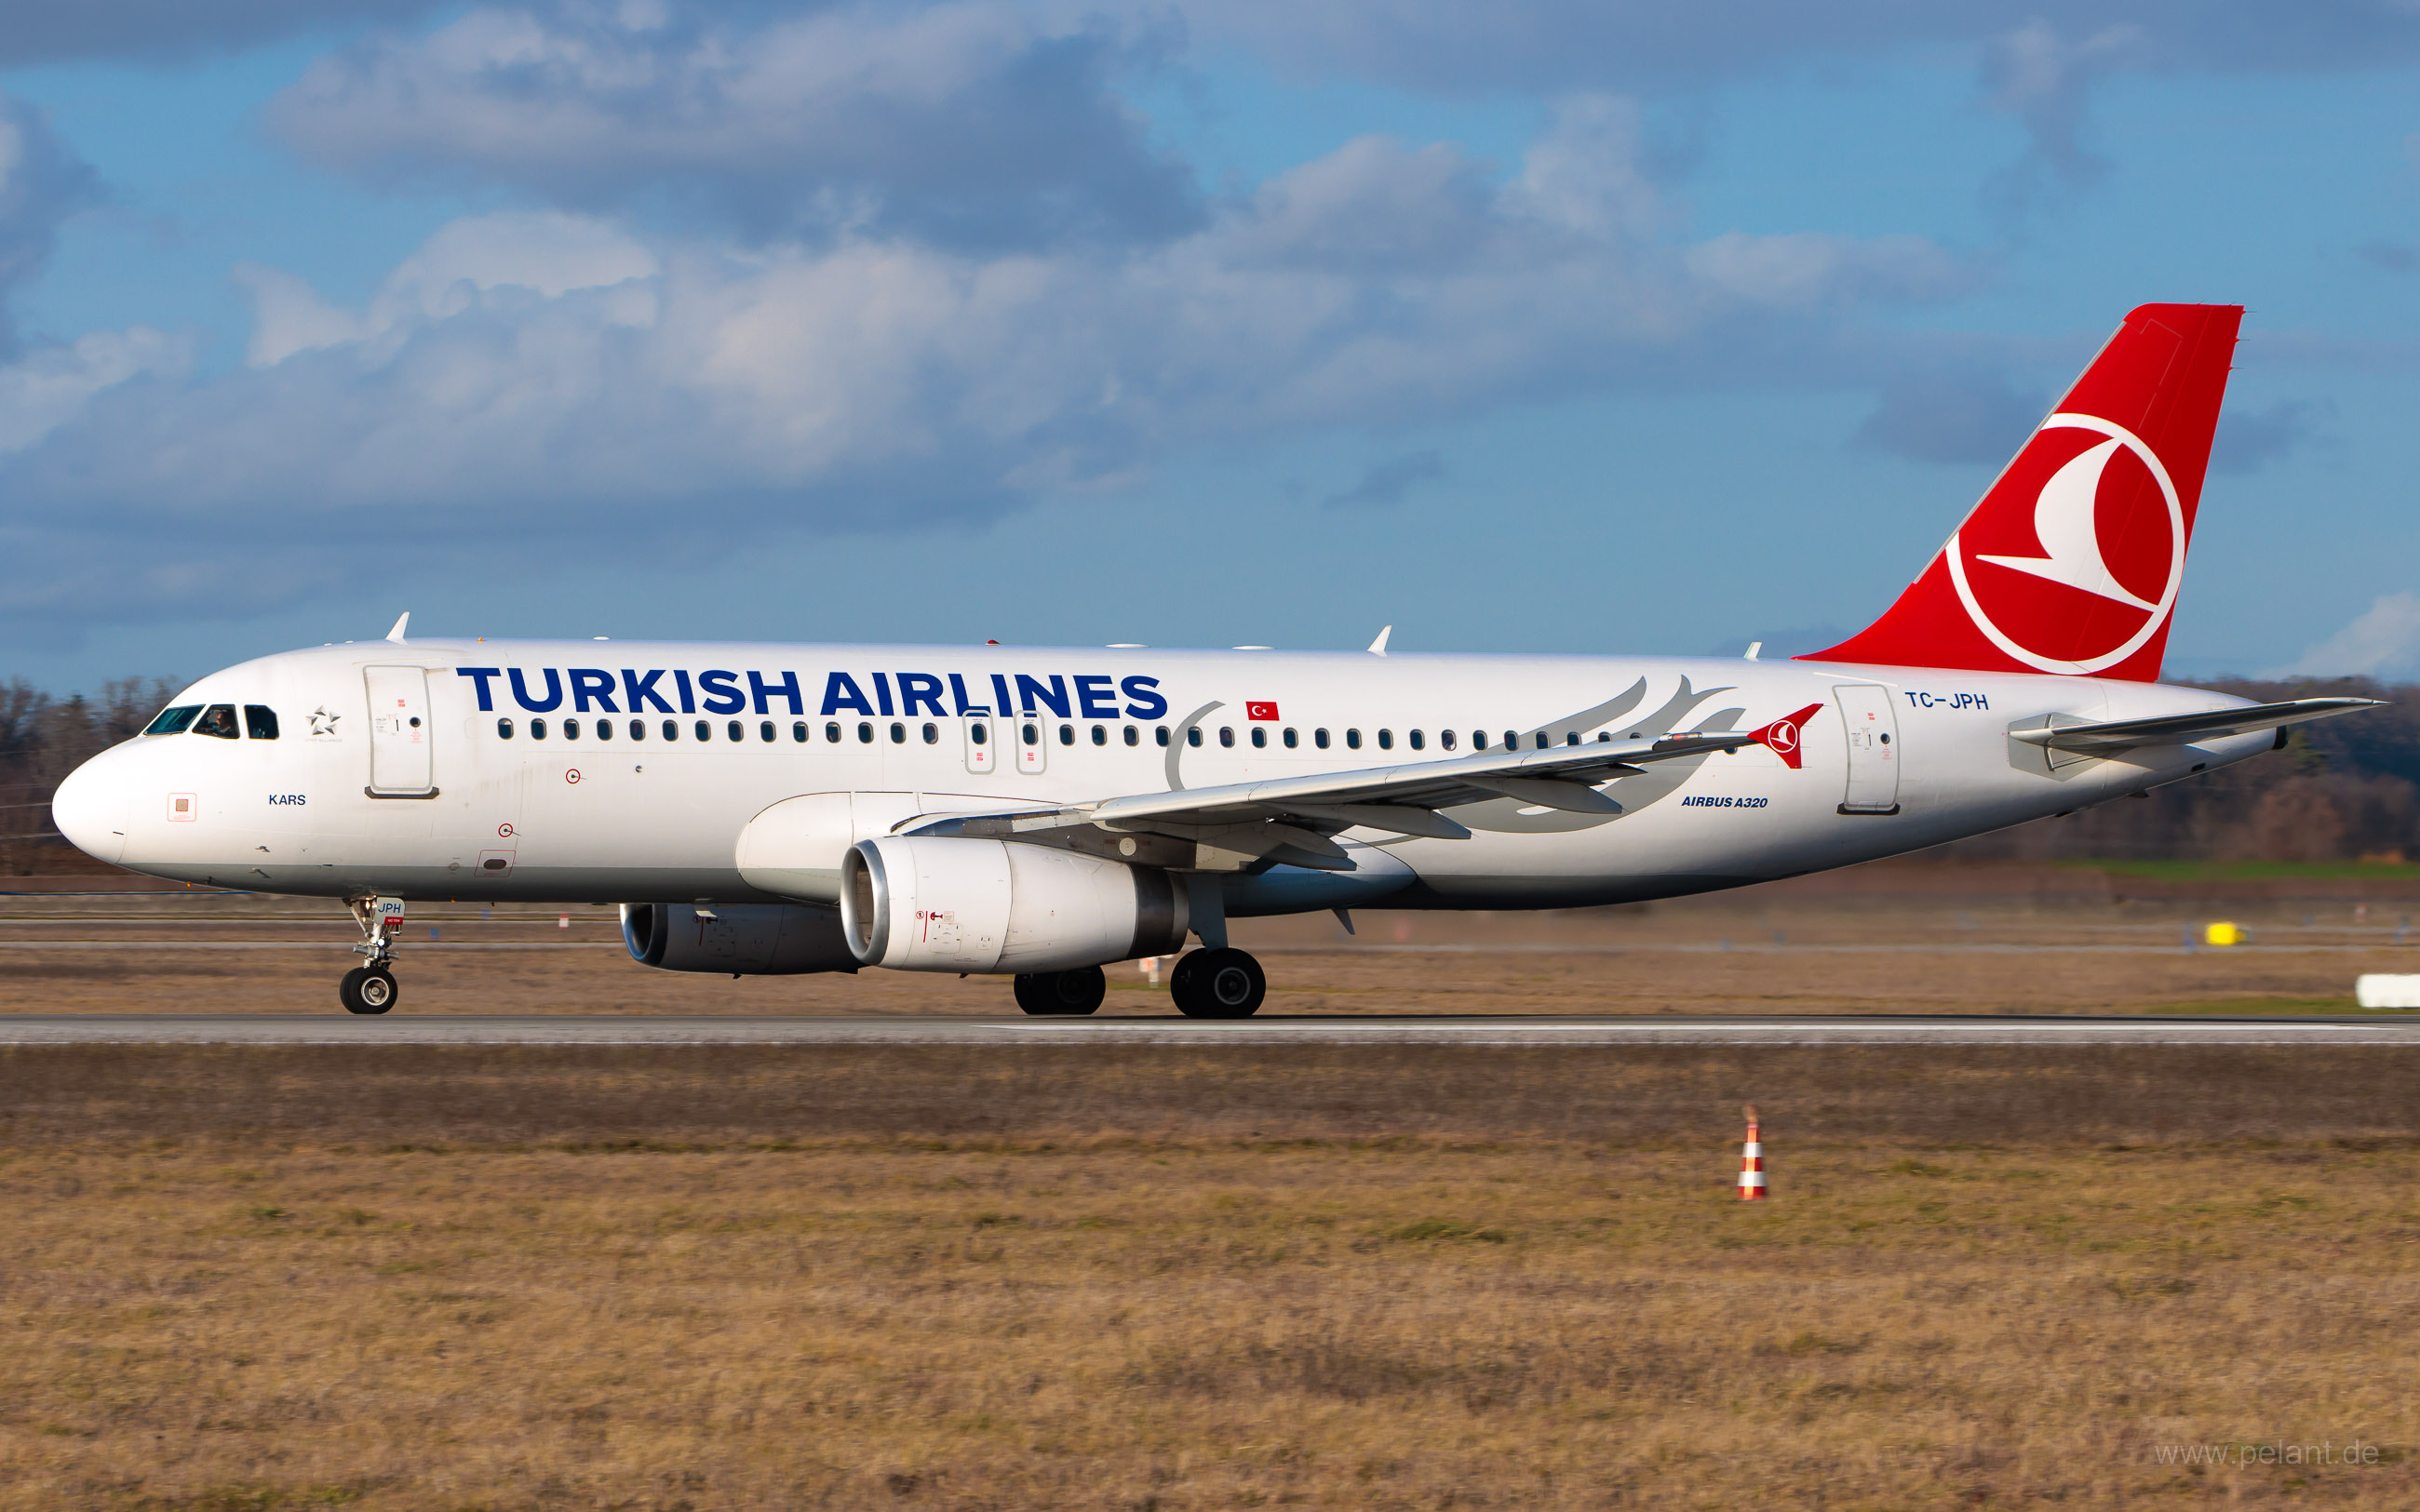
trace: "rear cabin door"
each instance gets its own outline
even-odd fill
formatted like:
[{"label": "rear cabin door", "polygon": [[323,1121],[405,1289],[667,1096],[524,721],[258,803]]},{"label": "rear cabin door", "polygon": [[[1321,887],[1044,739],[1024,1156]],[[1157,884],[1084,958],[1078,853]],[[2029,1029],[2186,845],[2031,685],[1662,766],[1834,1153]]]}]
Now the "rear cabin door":
[{"label": "rear cabin door", "polygon": [[1891,814],[1899,812],[1900,751],[1894,713],[1887,689],[1876,685],[1847,685],[1835,687],[1836,699],[1842,713],[1847,735],[1847,769],[1845,792],[1838,811],[1846,814]]},{"label": "rear cabin door", "polygon": [[368,792],[375,797],[425,797],[434,795],[431,741],[433,730],[424,669],[416,667],[371,667],[365,669],[369,714],[370,770]]}]

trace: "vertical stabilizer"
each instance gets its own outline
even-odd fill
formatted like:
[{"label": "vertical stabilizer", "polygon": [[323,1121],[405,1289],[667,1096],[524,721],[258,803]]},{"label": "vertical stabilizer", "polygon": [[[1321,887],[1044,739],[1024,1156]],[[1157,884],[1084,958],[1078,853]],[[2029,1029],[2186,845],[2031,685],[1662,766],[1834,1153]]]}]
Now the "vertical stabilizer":
[{"label": "vertical stabilizer", "polygon": [[2153,304],[2136,308],[1920,575],[1882,617],[1859,635],[1803,660],[2060,673],[2154,682],[2159,674],[2242,314],[2241,306]]}]

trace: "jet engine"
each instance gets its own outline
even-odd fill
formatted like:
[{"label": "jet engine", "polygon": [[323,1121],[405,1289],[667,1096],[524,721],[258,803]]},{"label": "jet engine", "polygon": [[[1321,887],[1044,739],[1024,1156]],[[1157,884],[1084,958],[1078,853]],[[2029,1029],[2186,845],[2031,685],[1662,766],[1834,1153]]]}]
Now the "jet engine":
[{"label": "jet engine", "polygon": [[781,975],[858,970],[858,963],[845,945],[837,909],[786,904],[752,904],[718,906],[634,903],[621,906],[624,940],[631,957],[643,964],[668,970],[748,975]]},{"label": "jet engine", "polygon": [[842,863],[841,913],[847,945],[860,964],[901,969],[967,973],[1058,971],[1182,950],[1189,925],[1186,890],[1168,872],[1035,844],[961,837],[888,836],[861,841],[846,851]]}]

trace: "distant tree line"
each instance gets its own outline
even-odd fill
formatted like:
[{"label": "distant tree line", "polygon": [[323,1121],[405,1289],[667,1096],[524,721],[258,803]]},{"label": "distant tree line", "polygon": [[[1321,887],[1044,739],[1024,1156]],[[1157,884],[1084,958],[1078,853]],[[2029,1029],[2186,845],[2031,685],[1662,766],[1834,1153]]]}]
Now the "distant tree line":
[{"label": "distant tree line", "polygon": [[[2225,681],[2206,686],[2257,701],[2347,694],[2387,699],[2390,706],[2296,729],[2284,749],[2155,790],[2143,799],[2116,801],[1957,843],[1947,853],[1977,858],[2339,861],[2363,858],[2420,860],[2420,685],[2391,686],[2349,678],[2323,682]],[[137,733],[176,689],[168,680],[132,678],[104,684],[98,694],[54,697],[18,678],[0,687],[0,875],[98,869],[54,835],[47,802],[58,780],[91,755]]]}]

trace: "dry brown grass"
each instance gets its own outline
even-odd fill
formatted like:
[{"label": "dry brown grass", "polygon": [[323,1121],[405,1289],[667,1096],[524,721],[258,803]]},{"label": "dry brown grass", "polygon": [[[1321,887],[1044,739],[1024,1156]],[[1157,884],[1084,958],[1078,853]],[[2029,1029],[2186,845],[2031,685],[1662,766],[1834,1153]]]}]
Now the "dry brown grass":
[{"label": "dry brown grass", "polygon": [[[2382,1508],[2420,1504],[2411,1329],[2419,1294],[2412,1053],[2274,1049],[1484,1049],[1231,1051],[1159,1048],[78,1050],[0,1051],[0,1508],[776,1508],[2142,1505],[2212,1500]],[[2361,1468],[2160,1466],[2159,1443],[2361,1441],[2381,1453]],[[1764,1106],[1776,1199],[1759,1209],[1730,1199],[1740,1096]]]},{"label": "dry brown grass", "polygon": [[[1265,1013],[1937,1012],[2278,1011],[2287,1004],[2349,1009],[2358,973],[2414,969],[2420,933],[2397,940],[2405,904],[2381,905],[2356,923],[2353,904],[2136,905],[1946,893],[1938,899],[1830,900],[1761,888],[1642,907],[1513,915],[1363,913],[1352,938],[1327,915],[1239,921],[1237,942],[1263,953],[1273,988]],[[0,1013],[336,1011],[335,983],[359,935],[338,907],[324,901],[168,894],[118,899],[12,900],[0,913]],[[416,904],[402,936],[400,1013],[1014,1014],[1006,980],[887,972],[746,980],[650,970],[627,959],[612,909],[498,908]],[[1173,1013],[1168,995],[1130,964],[1110,967],[1109,1013]],[[2258,949],[2180,950],[2189,922],[2224,915],[2253,927]],[[60,941],[194,943],[209,949],[51,949]],[[317,948],[219,949],[242,941],[314,942]]]}]

